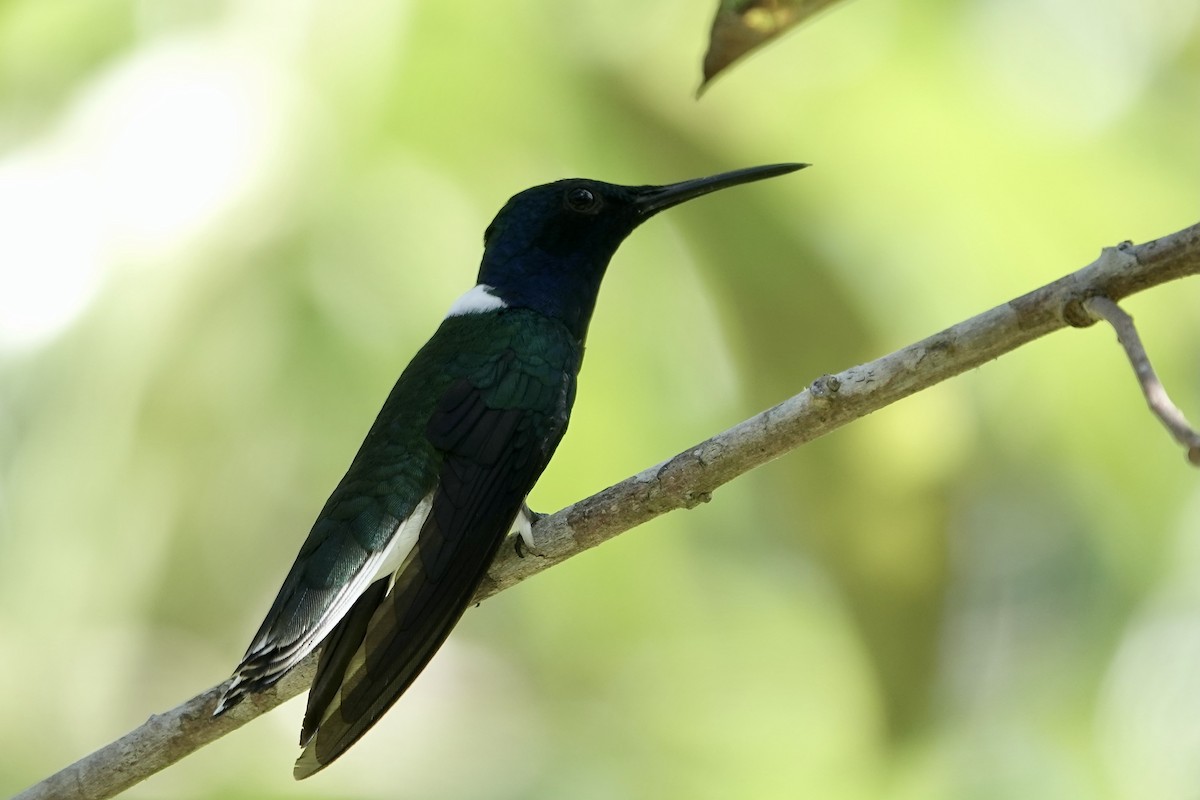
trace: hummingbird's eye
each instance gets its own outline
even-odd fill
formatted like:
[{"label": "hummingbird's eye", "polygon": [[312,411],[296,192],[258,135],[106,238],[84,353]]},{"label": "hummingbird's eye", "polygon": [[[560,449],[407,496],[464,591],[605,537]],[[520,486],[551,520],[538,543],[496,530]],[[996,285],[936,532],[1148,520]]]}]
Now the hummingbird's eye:
[{"label": "hummingbird's eye", "polygon": [[585,188],[577,187],[567,191],[565,198],[567,206],[571,209],[578,212],[585,213],[595,210],[599,204],[597,199],[593,192]]}]

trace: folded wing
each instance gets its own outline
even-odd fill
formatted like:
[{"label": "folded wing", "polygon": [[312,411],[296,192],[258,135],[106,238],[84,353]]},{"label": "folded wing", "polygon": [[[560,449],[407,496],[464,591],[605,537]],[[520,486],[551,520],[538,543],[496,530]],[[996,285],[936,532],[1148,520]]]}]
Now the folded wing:
[{"label": "folded wing", "polygon": [[306,777],[330,763],[366,732],[401,695],[429,661],[464,612],[535,481],[540,476],[563,433],[573,380],[565,377],[558,386],[534,379],[512,379],[501,396],[494,389],[482,390],[465,379],[456,382],[441,397],[426,431],[430,441],[443,455],[431,506],[413,546],[391,582],[379,581],[361,598],[332,636],[324,649],[301,732],[305,749],[294,770],[297,778]]},{"label": "folded wing", "polygon": [[368,449],[370,438],[322,510],[264,620],[236,670],[214,713],[219,715],[238,703],[245,695],[269,688],[318,646],[374,582],[393,573],[408,555],[429,511],[434,473],[424,477],[403,468],[403,461],[394,464],[377,458]]}]

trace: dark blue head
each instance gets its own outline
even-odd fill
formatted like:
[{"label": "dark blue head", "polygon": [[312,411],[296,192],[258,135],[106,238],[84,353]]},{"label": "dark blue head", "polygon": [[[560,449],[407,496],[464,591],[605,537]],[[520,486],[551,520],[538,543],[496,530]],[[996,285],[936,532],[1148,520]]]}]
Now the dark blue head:
[{"label": "dark blue head", "polygon": [[739,184],[784,174],[803,168],[805,164],[781,164],[749,168],[664,186],[622,186],[584,179],[568,179],[528,189],[512,197],[492,222],[484,236],[485,249],[477,281],[508,306],[530,308],[563,321],[580,340],[584,338],[607,265],[622,241],[641,223],[662,210],[710,192]]}]

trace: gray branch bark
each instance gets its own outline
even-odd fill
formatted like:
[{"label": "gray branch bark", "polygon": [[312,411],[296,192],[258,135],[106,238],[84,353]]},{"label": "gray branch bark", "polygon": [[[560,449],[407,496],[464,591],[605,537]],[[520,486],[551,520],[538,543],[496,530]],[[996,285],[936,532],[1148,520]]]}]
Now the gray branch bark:
[{"label": "gray branch bark", "polygon": [[[533,530],[539,555],[517,556],[513,548],[504,548],[474,599],[479,602],[539,572],[664,513],[708,501],[716,489],[736,477],[828,432],[1066,326],[1087,327],[1096,321],[1084,305],[1089,298],[1102,296],[1114,301],[1165,282],[1200,273],[1200,228],[1200,224],[1137,246],[1127,243],[1104,249],[1098,259],[1086,267],[884,357],[816,380],[801,393],[659,464],[540,520]],[[153,716],[142,726],[21,793],[15,800],[98,800],[113,796],[305,690],[311,682],[316,660],[310,658],[269,691],[250,697],[218,719],[211,713],[224,685],[215,686],[167,712]]]},{"label": "gray branch bark", "polygon": [[1156,372],[1142,343],[1133,318],[1111,299],[1103,296],[1094,296],[1084,301],[1084,308],[1095,317],[1110,322],[1117,334],[1118,340],[1124,349],[1152,414],[1161,421],[1176,441],[1186,448],[1188,461],[1195,466],[1200,466],[1200,433],[1190,424],[1181,410],[1172,402]]}]

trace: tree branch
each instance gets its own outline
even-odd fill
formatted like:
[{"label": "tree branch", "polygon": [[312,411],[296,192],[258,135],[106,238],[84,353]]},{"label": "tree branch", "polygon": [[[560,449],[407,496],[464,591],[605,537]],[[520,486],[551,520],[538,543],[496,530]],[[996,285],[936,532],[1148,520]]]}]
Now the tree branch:
[{"label": "tree branch", "polygon": [[1113,326],[1132,366],[1150,410],[1162,423],[1177,441],[1187,448],[1187,458],[1192,465],[1200,466],[1200,434],[1191,426],[1182,412],[1171,400],[1151,364],[1132,317],[1108,297],[1100,295],[1091,297],[1084,302],[1084,308],[1097,319],[1104,319]]},{"label": "tree branch", "polygon": [[[1148,243],[1105,248],[1095,263],[880,359],[817,379],[803,392],[653,467],[540,520],[533,530],[539,556],[518,557],[513,548],[504,548],[475,597],[476,603],[564,560],[666,512],[707,502],[718,487],[746,472],[850,422],[1066,326],[1085,327],[1096,321],[1087,308],[1089,299],[1102,296],[1114,301],[1147,288],[1200,272],[1200,223]],[[316,660],[310,657],[272,689],[250,697],[218,719],[211,712],[223,686],[216,686],[163,714],[153,716],[137,729],[18,795],[16,800],[96,800],[111,797],[305,690],[312,680]]]}]

